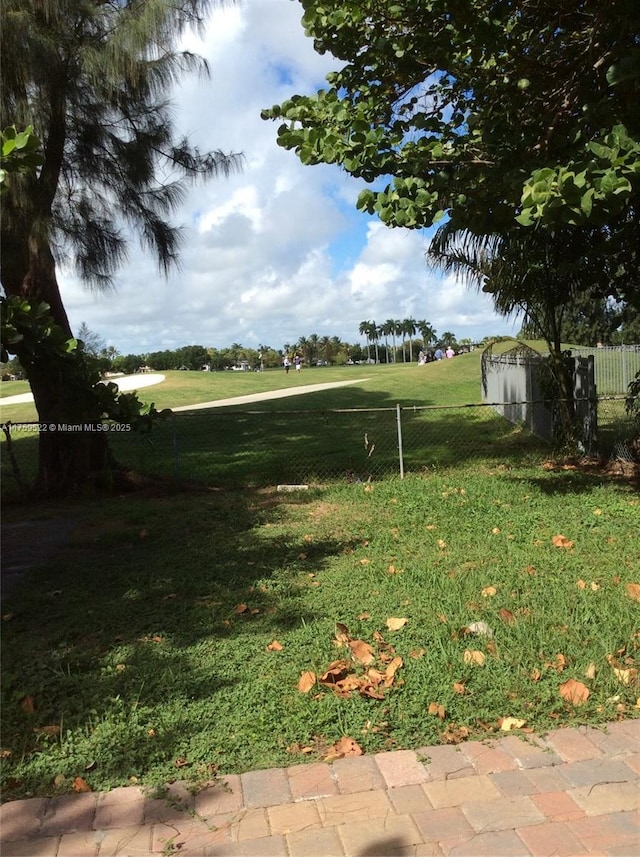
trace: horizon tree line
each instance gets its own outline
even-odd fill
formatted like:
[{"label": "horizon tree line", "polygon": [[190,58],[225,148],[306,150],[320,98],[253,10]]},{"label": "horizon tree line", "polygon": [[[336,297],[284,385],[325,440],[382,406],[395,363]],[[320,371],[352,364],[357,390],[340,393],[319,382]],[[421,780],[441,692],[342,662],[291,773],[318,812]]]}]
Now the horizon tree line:
[{"label": "horizon tree line", "polygon": [[[359,333],[366,337],[368,358],[371,359],[371,345],[374,349],[376,363],[380,362],[380,338],[384,339],[384,348],[385,362],[397,363],[397,337],[401,338],[402,362],[407,362],[407,352],[406,345],[408,340],[408,362],[413,362],[413,346],[418,344],[413,338],[418,332],[421,338],[419,341],[420,347],[428,349],[433,346],[442,345],[446,347],[467,346],[474,344],[471,339],[465,338],[458,341],[456,335],[449,331],[444,332],[440,337],[431,324],[425,320],[416,320],[410,317],[405,319],[388,319],[380,324],[367,320],[361,322],[359,326]],[[392,340],[392,352],[393,360],[389,362],[389,349],[388,340],[390,336]]]}]

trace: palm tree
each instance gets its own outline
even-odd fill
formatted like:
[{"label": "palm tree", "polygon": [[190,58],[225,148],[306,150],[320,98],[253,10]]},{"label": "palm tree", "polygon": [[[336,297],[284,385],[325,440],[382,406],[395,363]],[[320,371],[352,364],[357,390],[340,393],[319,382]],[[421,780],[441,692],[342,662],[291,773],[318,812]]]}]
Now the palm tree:
[{"label": "palm tree", "polygon": [[376,358],[376,364],[379,364],[379,341],[380,329],[373,320],[370,328],[370,335],[374,344]]},{"label": "palm tree", "polygon": [[367,358],[370,362],[371,356],[370,352],[371,332],[371,323],[368,321],[362,321],[359,326],[359,334],[366,337]]},{"label": "palm tree", "polygon": [[396,322],[392,319],[387,319],[381,327],[381,330],[385,337],[385,343],[387,350],[387,363],[388,361],[388,342],[387,337],[392,335],[393,349],[393,361],[395,364],[396,358],[396,344],[395,340],[396,330]]},{"label": "palm tree", "polygon": [[349,346],[344,342],[340,340],[338,336],[332,336],[330,340],[332,352],[332,359],[341,356],[344,363],[348,358],[348,350]]},{"label": "palm tree", "polygon": [[417,330],[415,318],[409,317],[401,322],[403,333],[407,335],[409,339],[409,362],[412,362],[412,337],[415,336]]},{"label": "palm tree", "polygon": [[369,343],[369,321],[361,321],[358,329],[358,333],[366,338],[367,344],[367,360],[371,360],[371,349]]},{"label": "palm tree", "polygon": [[244,348],[241,343],[233,342],[229,349],[233,362],[237,365],[244,355]]},{"label": "palm tree", "polygon": [[303,336],[299,338],[296,347],[299,352],[301,352],[304,362],[308,365],[312,365],[314,351],[314,347],[310,340]]},{"label": "palm tree", "polygon": [[311,347],[313,354],[313,360],[316,361],[319,359],[320,354],[319,349],[319,345],[320,339],[318,334],[314,333],[309,336],[310,349]]},{"label": "palm tree", "polygon": [[453,346],[457,344],[457,342],[455,334],[449,331],[447,331],[442,334],[441,339],[444,345]]},{"label": "palm tree", "polygon": [[[164,0],[151,3],[6,0],[2,6],[3,52],[0,92],[0,127],[34,125],[42,141],[43,162],[39,171],[12,175],[3,194],[2,241],[2,283],[5,293],[35,305],[45,302],[64,339],[73,338],[57,279],[57,260],[73,261],[84,283],[100,288],[110,285],[115,270],[126,258],[130,234],[137,231],[165,272],[177,261],[180,233],[168,220],[193,178],[227,174],[239,166],[240,159],[217,151],[203,154],[176,136],[168,93],[183,71],[206,70],[206,64],[190,52],[177,50],[186,27],[203,28],[207,3],[195,1],[180,3]],[[27,361],[27,341],[15,349],[28,374],[40,422],[57,422],[64,402],[64,418],[74,423],[97,423],[103,414],[98,398],[90,394],[91,381],[79,379],[77,359]],[[47,491],[60,490],[88,479],[109,464],[105,433],[77,432],[71,437],[49,432],[40,436],[39,484]],[[74,379],[88,395],[65,396]],[[46,347],[41,337],[35,348]]]},{"label": "palm tree", "polygon": [[326,363],[331,363],[333,355],[333,345],[329,336],[325,335],[318,341],[319,349],[318,353],[323,361]]},{"label": "palm tree", "polygon": [[436,341],[437,337],[436,331],[431,324],[430,324],[425,320],[420,320],[415,324],[423,339],[424,346],[427,347]]}]

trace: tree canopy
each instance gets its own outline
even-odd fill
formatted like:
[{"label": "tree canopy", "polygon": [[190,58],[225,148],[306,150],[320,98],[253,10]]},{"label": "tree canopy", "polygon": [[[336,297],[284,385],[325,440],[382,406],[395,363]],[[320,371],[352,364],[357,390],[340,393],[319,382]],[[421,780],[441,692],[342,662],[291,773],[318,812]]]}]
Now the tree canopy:
[{"label": "tree canopy", "polygon": [[[59,365],[49,359],[33,326],[35,320],[47,318],[47,329],[59,328],[58,338],[72,342],[72,334],[57,280],[58,263],[74,263],[83,281],[90,286],[109,287],[115,270],[126,258],[132,235],[156,255],[162,270],[176,262],[181,234],[170,218],[192,180],[227,173],[239,165],[240,157],[216,151],[202,153],[175,129],[170,98],[172,84],[186,71],[206,71],[206,63],[178,46],[184,29],[203,26],[210,0],[47,0],[4,0],[0,11],[3,39],[0,96],[0,127],[10,130],[3,134],[2,214],[2,287],[11,300],[14,351],[27,371],[40,419],[45,422],[63,417],[68,422],[91,423],[105,416],[101,396],[66,396],[76,354],[79,366],[84,358],[74,346],[66,350]],[[71,482],[80,482],[104,466],[106,440],[100,435],[84,438],[79,434],[63,442],[57,435],[40,435],[40,483],[57,484],[62,491]],[[23,162],[31,147],[31,127],[42,142],[41,161]],[[81,372],[80,376],[88,383],[92,374]],[[28,129],[25,136],[11,127]]]},{"label": "tree canopy", "polygon": [[635,0],[522,0],[518,3],[480,0],[302,0],[303,24],[317,51],[335,55],[339,68],[327,76],[328,86],[312,96],[298,95],[263,112],[264,118],[279,119],[278,143],[295,151],[304,164],[335,163],[374,186],[361,192],[357,206],[391,226],[428,227],[448,216],[454,227],[478,234],[504,232],[523,225],[602,225],[622,236],[638,215],[640,186],[640,4]]},{"label": "tree canopy", "polygon": [[3,202],[3,285],[10,294],[19,291],[29,263],[24,244],[28,235],[38,229],[40,241],[47,240],[56,259],[74,260],[84,282],[100,286],[108,285],[115,269],[125,259],[132,230],[156,255],[164,268],[176,260],[181,232],[167,219],[186,192],[185,180],[230,171],[239,161],[220,152],[201,153],[175,134],[169,91],[174,81],[187,71],[207,70],[200,58],[175,48],[184,28],[203,25],[208,0],[186,0],[177,4],[163,0],[125,0],[99,4],[84,0],[56,0],[45,4],[32,0],[6,0],[2,7],[3,55],[0,106],[2,125],[33,125],[43,143],[44,158],[41,170],[11,181]]}]

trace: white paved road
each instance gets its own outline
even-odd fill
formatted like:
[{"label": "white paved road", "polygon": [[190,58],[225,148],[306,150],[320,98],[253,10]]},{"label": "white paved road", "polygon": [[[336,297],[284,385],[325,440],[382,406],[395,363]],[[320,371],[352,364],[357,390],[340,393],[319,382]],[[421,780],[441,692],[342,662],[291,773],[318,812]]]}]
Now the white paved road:
[{"label": "white paved road", "polygon": [[193,405],[183,406],[172,408],[174,412],[195,410],[246,404],[262,401],[289,397],[362,383],[368,378],[338,382],[332,382],[301,386],[240,396]]},{"label": "white paved road", "polygon": [[[152,374],[139,374],[128,376],[113,377],[105,380],[116,383],[121,392],[134,390],[158,384],[165,380],[165,375],[154,373]],[[11,405],[27,403],[33,401],[33,396],[31,392],[17,395],[0,398],[0,405]]]}]

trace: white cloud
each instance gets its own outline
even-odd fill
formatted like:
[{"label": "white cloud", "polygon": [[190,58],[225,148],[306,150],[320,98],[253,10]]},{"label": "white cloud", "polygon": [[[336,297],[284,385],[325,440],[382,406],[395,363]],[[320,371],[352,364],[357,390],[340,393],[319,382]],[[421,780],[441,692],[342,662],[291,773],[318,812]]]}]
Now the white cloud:
[{"label": "white cloud", "polygon": [[260,110],[299,92],[314,92],[336,62],[330,57],[316,55],[300,24],[301,6],[288,0],[246,0],[241,4],[215,10],[203,41],[190,34],[183,45],[205,56],[212,70],[209,80],[190,78],[175,92],[176,127],[203,150],[243,151],[244,165],[242,172],[194,187],[178,216],[185,229],[181,268],[164,280],[151,258],[132,243],[129,262],[118,272],[115,293],[100,295],[84,292],[76,279],[64,271],[60,277],[70,320],[76,329],[83,320],[123,353],[137,353],[195,343],[222,348],[234,341],[255,347],[262,342],[278,347],[313,333],[335,335],[352,342],[359,340],[358,327],[364,319],[425,318],[439,331],[451,330],[459,336],[480,337],[488,333],[513,332],[512,325],[494,315],[489,298],[426,271],[424,256],[427,235],[405,230],[391,230],[355,211],[355,201],[362,184],[331,166],[303,167],[294,154],[276,146],[276,123],[261,121]]}]

